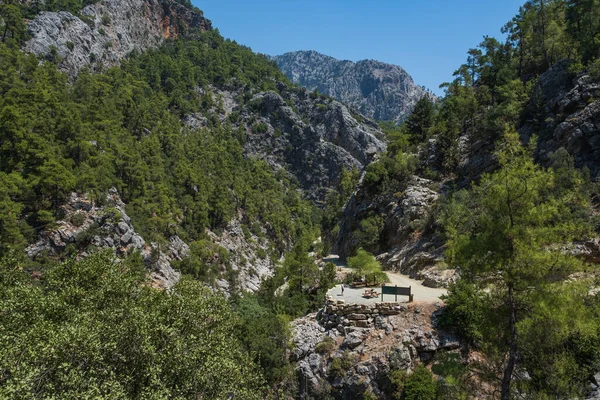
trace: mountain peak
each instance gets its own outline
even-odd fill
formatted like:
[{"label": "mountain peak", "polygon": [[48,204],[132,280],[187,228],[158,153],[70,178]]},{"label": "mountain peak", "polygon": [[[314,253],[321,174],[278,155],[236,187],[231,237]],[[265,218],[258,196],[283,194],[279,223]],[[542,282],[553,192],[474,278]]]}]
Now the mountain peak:
[{"label": "mountain peak", "polygon": [[273,57],[281,69],[293,82],[312,90],[317,90],[352,106],[366,116],[378,120],[392,120],[397,123],[401,123],[410,113],[419,99],[426,95],[430,95],[426,90],[416,84],[412,78],[402,67],[375,60],[363,60],[355,62],[347,60],[338,60],[330,56],[311,50],[309,51],[296,51]]}]

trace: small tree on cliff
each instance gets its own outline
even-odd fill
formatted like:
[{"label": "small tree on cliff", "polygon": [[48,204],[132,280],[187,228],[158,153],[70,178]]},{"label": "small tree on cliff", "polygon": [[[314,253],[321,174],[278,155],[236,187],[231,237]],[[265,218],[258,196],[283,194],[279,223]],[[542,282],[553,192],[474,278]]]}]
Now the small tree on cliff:
[{"label": "small tree on cliff", "polygon": [[[463,279],[474,285],[477,293],[490,299],[487,303],[493,310],[477,321],[484,335],[481,341],[482,348],[501,366],[501,399],[508,400],[515,389],[516,371],[526,369],[530,376],[530,380],[519,382],[521,389],[558,396],[572,395],[581,385],[585,386],[586,368],[574,352],[566,353],[573,338],[597,335],[597,326],[590,308],[583,306],[588,291],[580,285],[565,282],[568,276],[584,266],[581,262],[565,250],[565,245],[586,235],[585,227],[575,223],[575,213],[587,208],[580,182],[569,190],[556,187],[554,170],[542,168],[534,163],[529,149],[522,146],[516,132],[508,130],[497,154],[501,168],[495,173],[483,176],[480,183],[474,186],[470,192],[462,191],[454,196],[446,212],[444,224],[448,235],[447,261],[449,265],[461,268]],[[540,344],[539,336],[544,336],[544,343]]]},{"label": "small tree on cliff", "polygon": [[348,265],[355,270],[357,275],[361,277],[365,277],[367,283],[371,280],[372,282],[375,281],[382,272],[381,264],[377,260],[374,255],[361,248],[357,251],[356,256],[348,258]]}]

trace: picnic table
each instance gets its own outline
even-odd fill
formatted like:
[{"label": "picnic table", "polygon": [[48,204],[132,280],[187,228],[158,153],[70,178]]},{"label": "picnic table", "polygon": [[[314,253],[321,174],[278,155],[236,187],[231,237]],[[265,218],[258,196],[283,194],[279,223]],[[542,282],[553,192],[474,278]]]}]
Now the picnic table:
[{"label": "picnic table", "polygon": [[366,289],[363,293],[363,297],[368,298],[375,298],[379,296],[379,294],[376,290],[370,289]]}]

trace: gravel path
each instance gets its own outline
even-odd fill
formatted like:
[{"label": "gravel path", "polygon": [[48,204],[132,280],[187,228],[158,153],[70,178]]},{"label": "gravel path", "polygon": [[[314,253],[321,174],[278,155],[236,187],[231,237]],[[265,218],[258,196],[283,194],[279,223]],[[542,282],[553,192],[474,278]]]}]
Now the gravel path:
[{"label": "gravel path", "polygon": [[[419,302],[434,303],[438,301],[440,296],[447,293],[447,289],[435,288],[431,288],[423,286],[421,281],[414,280],[405,275],[398,274],[393,272],[385,271],[391,281],[386,285],[396,285],[404,287],[410,286],[413,294],[415,302]],[[381,297],[368,299],[363,297],[364,288],[351,289],[348,285],[344,285],[344,292],[342,296],[341,285],[338,285],[328,291],[328,295],[334,299],[343,300],[347,303],[364,304],[372,304],[381,301]],[[345,264],[340,261],[338,255],[331,255],[322,260],[328,262],[332,262],[342,270],[351,271]],[[394,301],[395,296],[391,295],[384,295],[384,301]],[[408,302],[408,296],[398,296],[399,302]],[[381,288],[372,287],[379,293],[381,293]]]}]

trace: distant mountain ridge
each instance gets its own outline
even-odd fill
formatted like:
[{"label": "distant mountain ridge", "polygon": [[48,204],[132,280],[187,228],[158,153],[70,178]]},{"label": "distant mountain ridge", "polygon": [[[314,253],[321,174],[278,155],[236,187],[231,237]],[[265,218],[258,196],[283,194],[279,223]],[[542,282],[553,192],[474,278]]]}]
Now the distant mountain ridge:
[{"label": "distant mountain ridge", "polygon": [[389,64],[374,60],[365,60],[354,62],[347,60],[338,60],[332,57],[313,51],[298,51],[272,57],[279,67],[293,82],[312,90],[316,89],[321,93],[331,96],[355,108],[365,116],[378,120],[391,120],[400,124],[411,112],[418,100],[427,95],[435,97],[424,88],[417,85],[409,74],[400,66]]}]

